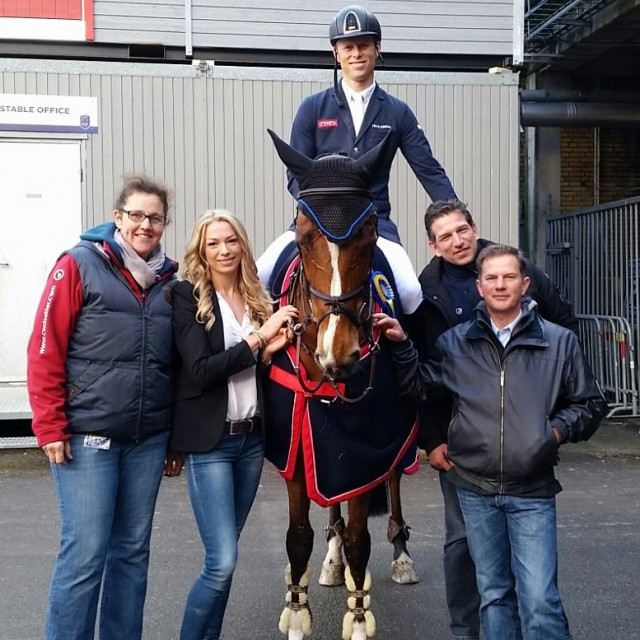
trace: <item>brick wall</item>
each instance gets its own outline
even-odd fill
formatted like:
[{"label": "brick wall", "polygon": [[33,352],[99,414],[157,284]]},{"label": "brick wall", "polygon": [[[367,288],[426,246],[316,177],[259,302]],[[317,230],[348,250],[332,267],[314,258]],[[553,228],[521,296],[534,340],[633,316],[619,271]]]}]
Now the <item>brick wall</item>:
[{"label": "brick wall", "polygon": [[593,205],[594,185],[594,137],[592,128],[563,128],[561,134],[561,211],[566,212],[584,208]]},{"label": "brick wall", "polygon": [[[599,203],[603,203],[640,195],[640,131],[633,129],[600,129]],[[571,211],[595,205],[594,174],[594,128],[564,128],[561,133],[561,211]]]},{"label": "brick wall", "polygon": [[600,152],[601,163],[600,168],[600,202],[608,202],[639,195],[640,187],[640,135],[636,129],[610,129],[601,131]]}]

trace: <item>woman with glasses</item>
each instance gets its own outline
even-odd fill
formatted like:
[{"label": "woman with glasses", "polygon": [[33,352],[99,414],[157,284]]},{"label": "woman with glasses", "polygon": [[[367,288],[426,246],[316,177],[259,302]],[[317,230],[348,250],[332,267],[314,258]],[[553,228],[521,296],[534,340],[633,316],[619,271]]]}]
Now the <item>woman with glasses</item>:
[{"label": "woman with glasses", "polygon": [[204,566],[188,594],[179,640],[218,640],[237,559],[237,542],[257,491],[263,464],[261,371],[274,353],[288,343],[287,324],[298,316],[295,307],[288,305],[273,314],[271,303],[258,279],[256,266],[246,232],[240,221],[227,210],[206,211],[197,221],[187,248],[181,273],[184,279],[173,286],[173,318],[174,338],[180,360],[174,398],[174,423],[170,447],[185,454],[189,495],[205,551]]},{"label": "woman with glasses", "polygon": [[[152,517],[165,462],[171,423],[171,396],[170,373],[172,350],[171,309],[162,289],[175,275],[177,264],[165,255],[160,243],[169,218],[169,193],[165,187],[141,175],[128,178],[116,201],[113,220],[84,232],[79,243],[63,253],[51,271],[40,302],[28,348],[28,388],[33,414],[33,429],[40,447],[48,457],[60,510],[61,543],[51,583],[45,635],[46,640],[93,640],[97,608],[100,599],[100,640],[141,639]],[[168,468],[168,476],[179,471]]]}]

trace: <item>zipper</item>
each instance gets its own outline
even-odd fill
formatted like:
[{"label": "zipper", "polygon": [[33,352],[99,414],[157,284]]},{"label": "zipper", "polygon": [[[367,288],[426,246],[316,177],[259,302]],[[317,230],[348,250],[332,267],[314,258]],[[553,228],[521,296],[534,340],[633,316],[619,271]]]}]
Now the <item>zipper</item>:
[{"label": "zipper", "polygon": [[489,337],[483,336],[482,340],[486,340],[489,343],[496,358],[496,362],[500,372],[500,440],[499,463],[499,483],[498,494],[504,494],[505,490],[505,472],[504,468],[505,448],[505,434],[504,411],[505,389],[505,362],[500,358],[500,354],[496,346]]},{"label": "zipper", "polygon": [[505,372],[501,360],[500,365],[500,478],[499,493],[503,494],[505,490],[504,481],[504,437],[505,426],[504,423],[504,394]]}]

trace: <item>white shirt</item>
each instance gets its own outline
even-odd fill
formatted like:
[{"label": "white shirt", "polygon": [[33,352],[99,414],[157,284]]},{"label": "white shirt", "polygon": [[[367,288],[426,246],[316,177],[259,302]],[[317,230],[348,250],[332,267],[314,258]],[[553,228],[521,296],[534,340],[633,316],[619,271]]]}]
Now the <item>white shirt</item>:
[{"label": "white shirt", "polygon": [[518,322],[522,316],[522,311],[520,311],[517,317],[510,323],[500,330],[491,319],[491,325],[494,332],[496,336],[503,346],[506,347],[511,337],[512,332]]},{"label": "white shirt", "polygon": [[[228,395],[227,420],[238,420],[252,417],[259,414],[255,365],[228,377]],[[219,303],[223,328],[225,349],[228,349],[243,340],[254,328],[245,312],[241,325],[237,320],[229,304],[220,293],[216,292]]]},{"label": "white shirt", "polygon": [[358,135],[363,121],[365,112],[376,86],[375,82],[368,88],[360,92],[356,92],[347,84],[343,77],[342,82],[342,87],[345,94],[352,118],[355,130],[356,136]]}]

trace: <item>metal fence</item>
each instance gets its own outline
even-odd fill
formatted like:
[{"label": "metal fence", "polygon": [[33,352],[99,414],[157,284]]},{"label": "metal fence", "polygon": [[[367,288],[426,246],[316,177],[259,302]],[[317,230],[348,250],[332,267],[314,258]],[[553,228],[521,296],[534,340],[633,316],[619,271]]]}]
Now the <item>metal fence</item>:
[{"label": "metal fence", "polygon": [[547,224],[547,271],[552,280],[559,286],[563,296],[571,302],[580,320],[582,338],[588,358],[601,384],[606,391],[613,413],[638,417],[638,380],[635,365],[635,345],[640,344],[640,287],[638,283],[640,272],[640,197],[602,205],[549,218]]},{"label": "metal fence", "polygon": [[626,319],[620,317],[578,314],[580,338],[595,375],[599,381],[607,397],[610,408],[609,417],[619,414],[636,417],[639,415],[638,381],[636,376],[635,357],[631,329]]}]

